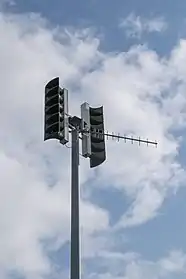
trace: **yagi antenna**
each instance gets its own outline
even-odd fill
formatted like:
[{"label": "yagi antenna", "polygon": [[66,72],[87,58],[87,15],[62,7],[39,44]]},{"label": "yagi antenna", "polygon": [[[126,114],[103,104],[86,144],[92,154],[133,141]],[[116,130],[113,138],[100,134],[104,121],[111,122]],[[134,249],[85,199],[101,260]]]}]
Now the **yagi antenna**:
[{"label": "yagi antenna", "polygon": [[[156,141],[152,141],[147,139],[136,138],[132,136],[129,136],[131,137],[125,135],[121,136],[118,132],[118,134],[110,133],[108,131],[105,133],[104,134],[101,130],[97,130],[96,128],[95,132],[93,129],[91,132],[91,134],[97,136],[98,139],[101,139],[103,136],[104,135],[108,141],[110,137],[113,141],[115,138],[118,142],[121,138],[121,140],[124,140],[125,144],[128,141],[130,141],[132,145],[135,142],[139,143],[139,146],[142,143],[147,144],[147,147],[150,144],[155,146],[156,147],[157,147],[157,143]],[[89,131],[87,131],[85,130],[81,132],[85,134]]]}]

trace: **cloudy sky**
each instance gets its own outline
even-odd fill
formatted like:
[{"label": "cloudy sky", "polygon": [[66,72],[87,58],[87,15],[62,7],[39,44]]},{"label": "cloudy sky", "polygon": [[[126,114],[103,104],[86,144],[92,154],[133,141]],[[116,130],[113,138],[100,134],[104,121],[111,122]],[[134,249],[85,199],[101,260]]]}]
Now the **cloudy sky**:
[{"label": "cloudy sky", "polygon": [[124,0],[85,0],[71,1],[60,0],[50,1],[22,0],[12,1],[0,0],[0,167],[0,279],[54,279],[69,278],[70,194],[70,148],[66,148],[54,140],[43,142],[44,86],[52,78],[59,76],[61,87],[69,88],[69,99],[70,113],[80,115],[80,104],[86,101],[93,106],[104,105],[106,129],[112,132],[157,140],[159,148],[110,140],[107,141],[107,161],[96,169],[89,169],[88,159],[81,158],[80,180],[81,184],[81,231],[82,279],[184,279],[186,275],[186,201],[186,159],[186,61],[186,4],[184,0]]}]

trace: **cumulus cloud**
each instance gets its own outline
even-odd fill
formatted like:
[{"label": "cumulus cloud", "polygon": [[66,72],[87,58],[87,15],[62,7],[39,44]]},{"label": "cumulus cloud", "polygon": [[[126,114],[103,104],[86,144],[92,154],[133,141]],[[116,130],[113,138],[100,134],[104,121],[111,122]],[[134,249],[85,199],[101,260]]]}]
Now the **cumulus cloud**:
[{"label": "cumulus cloud", "polygon": [[[35,14],[15,15],[0,13],[0,35],[3,39],[0,45],[0,82],[1,86],[0,101],[0,161],[1,165],[0,184],[0,271],[5,279],[9,271],[16,271],[27,278],[42,278],[46,274],[50,274],[53,267],[42,244],[44,240],[52,240],[62,246],[69,238],[70,188],[70,167],[69,150],[53,141],[43,143],[43,102],[44,86],[52,77],[61,76],[61,86],[68,87],[70,94],[70,109],[72,114],[78,114],[81,102],[87,101],[93,106],[104,105],[106,126],[110,131],[139,135],[145,138],[156,139],[159,143],[157,148],[133,145],[111,141],[107,141],[107,162],[99,168],[98,175],[88,169],[88,161],[81,159],[81,182],[85,187],[90,188],[88,181],[91,177],[94,187],[115,187],[129,198],[130,206],[120,219],[115,228],[142,224],[155,216],[160,208],[168,192],[182,187],[185,176],[185,171],[178,161],[177,156],[181,142],[172,131],[184,129],[186,121],[185,106],[186,101],[185,68],[182,58],[186,53],[185,40],[181,41],[175,48],[168,59],[160,58],[155,52],[145,47],[134,47],[125,52],[117,54],[102,52],[99,47],[99,40],[88,30],[68,30],[62,27],[54,28],[45,20]],[[110,231],[109,222],[109,212],[95,205],[88,199],[81,199],[81,218],[84,241],[83,257],[92,257],[109,245],[104,233]]]},{"label": "cumulus cloud", "polygon": [[11,7],[16,5],[16,1],[12,0],[0,0],[0,8],[3,9],[7,7]]},{"label": "cumulus cloud", "polygon": [[134,13],[131,13],[129,16],[119,22],[119,27],[124,29],[128,37],[139,38],[137,39],[141,38],[142,34],[145,33],[162,32],[166,30],[167,28],[167,24],[164,18],[162,17],[157,17],[147,18],[135,15]]},{"label": "cumulus cloud", "polygon": [[133,253],[119,254],[121,253],[109,255],[109,253],[106,253],[100,256],[100,260],[102,271],[106,268],[107,272],[100,272],[99,276],[93,273],[88,277],[92,279],[96,278],[103,279],[101,278],[115,279],[115,278],[119,279],[123,278],[124,279],[142,279],[142,278],[146,279],[151,278],[156,279],[171,278],[168,276],[178,276],[184,274],[186,270],[186,260],[185,255],[182,251],[178,251],[174,250],[176,251],[171,251],[168,255],[156,261],[150,261],[142,259],[140,255]]},{"label": "cumulus cloud", "polygon": [[[50,273],[52,267],[43,249],[41,240],[50,239],[56,239],[61,245],[69,239],[70,208],[69,185],[70,181],[69,156],[69,150],[61,147],[55,142],[43,143],[43,92],[45,83],[54,76],[61,73],[65,84],[74,76],[78,76],[84,62],[78,58],[84,43],[88,54],[89,45],[94,52],[94,41],[90,46],[90,42],[85,43],[81,42],[77,45],[75,41],[70,44],[71,49],[68,54],[68,46],[62,46],[53,39],[53,33],[44,28],[45,22],[40,18],[28,15],[22,17],[0,14],[0,33],[4,33],[4,39],[0,47],[1,71],[1,123],[0,142],[1,150],[0,154],[1,170],[0,202],[1,210],[0,216],[1,238],[0,244],[1,248],[0,265],[5,274],[11,270],[16,271],[28,278],[39,278],[43,275]],[[90,235],[95,229],[96,220],[99,222],[96,227],[97,232],[107,226],[108,221],[107,212],[87,202],[81,205],[82,211],[81,218],[84,229],[86,235]],[[70,53],[76,53],[77,60],[75,65],[69,61],[71,59]],[[62,59],[58,60],[62,54]]]},{"label": "cumulus cloud", "polygon": [[[137,47],[133,48],[126,53],[121,53],[116,56],[108,55],[103,62],[101,69],[88,74],[82,78],[82,92],[90,92],[90,102],[95,104],[99,96],[100,103],[105,105],[106,124],[110,131],[116,131],[140,135],[145,138],[156,139],[159,143],[157,148],[146,148],[146,146],[139,147],[136,145],[127,145],[123,142],[117,143],[112,141],[107,143],[108,148],[107,150],[108,160],[102,167],[100,171],[100,175],[97,179],[95,184],[105,186],[112,185],[128,194],[134,201],[128,211],[124,214],[124,218],[121,223],[124,226],[131,224],[142,223],[154,216],[161,205],[169,189],[182,185],[185,177],[185,172],[181,165],[175,159],[178,154],[180,141],[171,133],[175,129],[182,129],[185,124],[185,98],[184,87],[185,82],[182,74],[182,81],[178,83],[177,68],[172,66],[174,62],[176,49],[181,49],[179,44],[173,52],[169,60],[160,59],[155,52],[150,50],[145,47]],[[170,108],[173,104],[172,110],[170,114]]]}]

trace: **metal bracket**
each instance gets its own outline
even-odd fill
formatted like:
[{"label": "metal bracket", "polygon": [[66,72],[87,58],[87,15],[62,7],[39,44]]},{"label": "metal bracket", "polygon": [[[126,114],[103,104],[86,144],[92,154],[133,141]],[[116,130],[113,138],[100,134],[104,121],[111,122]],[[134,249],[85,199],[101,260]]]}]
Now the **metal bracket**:
[{"label": "metal bracket", "polygon": [[72,126],[73,130],[74,128],[80,130],[81,129],[81,125],[82,121],[79,117],[75,116],[71,117],[69,117],[69,126]]}]

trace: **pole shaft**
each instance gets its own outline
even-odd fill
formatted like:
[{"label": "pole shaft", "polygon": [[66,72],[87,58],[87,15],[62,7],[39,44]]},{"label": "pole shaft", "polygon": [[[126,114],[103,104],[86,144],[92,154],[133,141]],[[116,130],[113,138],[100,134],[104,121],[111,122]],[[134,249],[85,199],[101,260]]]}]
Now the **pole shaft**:
[{"label": "pole shaft", "polygon": [[71,134],[72,136],[72,144],[71,171],[71,252],[70,275],[70,279],[80,279],[80,245],[79,224],[79,133],[77,129],[73,129]]}]

